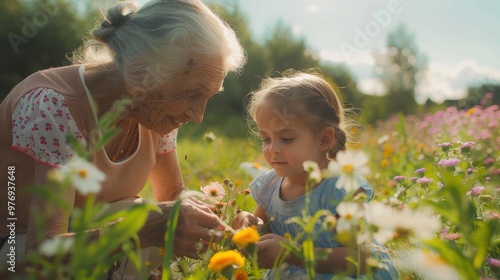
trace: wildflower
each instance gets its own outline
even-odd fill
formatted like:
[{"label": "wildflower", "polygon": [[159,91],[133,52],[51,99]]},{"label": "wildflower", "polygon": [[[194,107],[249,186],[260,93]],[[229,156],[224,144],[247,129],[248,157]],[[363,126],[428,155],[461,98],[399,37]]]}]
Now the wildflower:
[{"label": "wildflower", "polygon": [[460,147],[459,147],[462,153],[466,153],[470,152],[471,149],[475,143],[475,142],[470,141],[468,142],[462,143],[458,142],[461,144]]},{"label": "wildflower", "polygon": [[303,163],[304,169],[305,171],[309,173],[309,176],[310,180],[314,183],[318,183],[322,181],[322,177],[321,172],[317,163],[312,161],[307,161]]},{"label": "wildflower", "polygon": [[428,251],[420,250],[415,251],[407,252],[402,252],[397,259],[398,262],[402,268],[420,273],[423,277],[423,279],[435,280],[448,279],[459,279],[459,276],[455,269],[450,265],[439,255],[435,253]]},{"label": "wildflower", "polygon": [[474,169],[473,168],[470,168],[466,169],[466,174],[469,175],[473,173],[474,171]]},{"label": "wildflower", "polygon": [[414,182],[418,180],[418,177],[411,177],[410,176],[409,181]]},{"label": "wildflower", "polygon": [[474,114],[475,111],[476,113],[477,109],[476,107],[472,107],[474,108],[470,108],[466,113],[467,116],[470,116]]},{"label": "wildflower", "polygon": [[245,259],[240,253],[234,250],[229,250],[231,251],[221,251],[214,254],[211,258],[208,265],[209,270],[216,272],[220,272],[226,268],[227,267],[234,265],[241,267],[244,265]]},{"label": "wildflower", "polygon": [[389,165],[390,163],[390,161],[386,159],[382,159],[384,160],[381,160],[380,165],[381,163],[381,166],[385,167]]},{"label": "wildflower", "polygon": [[490,257],[487,258],[487,263],[491,265],[491,266],[500,267],[500,259],[497,259]]},{"label": "wildflower", "polygon": [[487,166],[489,166],[493,165],[494,161],[494,159],[490,157],[489,157],[484,160],[484,164]]},{"label": "wildflower", "polygon": [[438,166],[448,167],[452,167],[457,165],[460,161],[459,159],[443,159],[438,162]]},{"label": "wildflower", "polygon": [[463,237],[462,236],[460,233],[457,233],[449,232],[449,229],[445,228],[444,228],[441,233],[440,235],[440,239],[445,240],[454,241],[452,240],[457,240]]},{"label": "wildflower", "polygon": [[426,173],[426,168],[420,168],[416,170],[415,170],[414,174],[416,174],[420,176],[420,177],[424,176],[425,171]]},{"label": "wildflower", "polygon": [[428,186],[429,184],[433,182],[433,179],[429,178],[428,178],[424,176],[424,177],[419,178],[415,181],[420,184],[424,187]]},{"label": "wildflower", "polygon": [[240,169],[244,170],[246,173],[253,177],[256,177],[262,173],[267,171],[271,169],[268,168],[263,166],[256,162],[244,162],[240,164]]},{"label": "wildflower", "polygon": [[74,239],[71,237],[65,237],[65,238],[57,236],[51,239],[46,240],[41,243],[39,249],[40,253],[44,255],[49,257],[58,254],[63,254],[67,252],[72,248],[74,243]]},{"label": "wildflower", "polygon": [[249,244],[253,244],[259,241],[260,237],[258,232],[256,228],[254,227],[249,227],[247,228],[241,229],[236,232],[233,236],[232,238],[232,242],[244,248],[246,248]]},{"label": "wildflower", "polygon": [[243,268],[239,268],[234,271],[233,278],[235,280],[246,280],[248,279],[248,275],[245,269]]},{"label": "wildflower", "polygon": [[399,176],[395,176],[393,179],[393,181],[398,182],[403,182],[406,178],[406,177],[402,175],[397,175]]},{"label": "wildflower", "polygon": [[77,190],[83,195],[87,195],[91,193],[98,193],[101,189],[101,183],[105,180],[106,176],[104,173],[99,170],[96,166],[82,158],[74,156],[68,163],[59,167],[55,172],[60,174],[57,176],[64,179],[63,180],[69,179],[73,187]]},{"label": "wildflower", "polygon": [[207,143],[211,143],[215,141],[216,139],[216,137],[214,133],[212,132],[208,132],[203,135],[203,140],[207,142]]},{"label": "wildflower", "polygon": [[471,190],[466,193],[466,195],[471,196],[477,196],[483,192],[485,188],[486,187],[473,187]]},{"label": "wildflower", "polygon": [[432,238],[435,232],[439,230],[441,226],[439,220],[432,218],[430,210],[422,209],[417,212],[407,209],[399,211],[391,207],[379,202],[373,202],[368,205],[366,210],[367,216],[367,222],[375,229],[374,236],[377,241],[384,243],[391,239],[406,236],[413,231],[418,238],[427,239]]},{"label": "wildflower", "polygon": [[331,231],[332,231],[335,229],[337,222],[337,218],[334,216],[336,215],[326,215],[323,222],[323,227],[328,230]]},{"label": "wildflower", "polygon": [[453,145],[452,143],[448,142],[445,142],[438,144],[438,148],[439,147],[441,148],[443,152],[447,152]]},{"label": "wildflower", "polygon": [[215,201],[219,201],[223,199],[225,195],[225,190],[223,186],[220,183],[216,182],[210,182],[205,186],[201,187],[201,191],[208,197]]},{"label": "wildflower", "polygon": [[358,203],[348,202],[341,202],[337,207],[337,213],[340,217],[337,222],[337,231],[343,231],[338,227],[346,229],[357,224],[358,221],[364,217],[364,211],[362,207]]},{"label": "wildflower", "polygon": [[355,173],[362,175],[368,175],[369,169],[366,165],[368,162],[368,157],[363,152],[359,151],[340,151],[337,155],[335,162],[330,162],[328,166],[328,170],[335,176],[340,175],[336,183],[336,187],[339,189],[343,188],[349,192],[357,190],[359,184],[356,182]]}]

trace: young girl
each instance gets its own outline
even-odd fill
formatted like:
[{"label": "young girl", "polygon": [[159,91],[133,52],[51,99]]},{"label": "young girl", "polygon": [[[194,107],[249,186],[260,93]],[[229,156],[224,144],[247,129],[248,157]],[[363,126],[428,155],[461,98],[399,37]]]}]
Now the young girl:
[{"label": "young girl", "polygon": [[[326,169],[330,161],[335,159],[337,152],[346,150],[347,134],[342,128],[344,124],[344,112],[337,95],[331,85],[318,75],[295,72],[290,72],[282,78],[269,78],[264,81],[260,90],[251,93],[248,108],[251,122],[255,122],[262,142],[263,153],[267,162],[273,169],[258,176],[250,185],[252,195],[258,205],[253,215],[247,212],[241,212],[233,220],[234,229],[248,226],[265,224],[269,234],[263,235],[257,244],[259,265],[263,268],[271,268],[266,275],[265,279],[274,279],[278,268],[272,268],[276,259],[284,251],[279,244],[288,240],[283,236],[288,233],[294,238],[304,230],[295,223],[286,223],[288,219],[300,215],[304,207],[305,191],[308,175],[303,166],[304,161],[315,161],[321,169]],[[332,238],[332,233],[323,231],[314,241],[316,253],[322,248],[334,248],[325,260],[318,261],[316,267],[317,279],[331,279],[336,274],[356,276],[354,265],[345,259],[358,255],[352,248],[344,247]],[[330,210],[333,214],[337,214],[336,207],[346,194],[344,190],[335,188],[337,177],[332,177],[324,180],[310,190],[310,214],[322,209]],[[305,279],[305,270],[302,260],[291,252],[280,269],[282,279]],[[374,275],[374,279],[398,279],[398,273],[387,254],[377,252],[376,257],[384,259],[383,263],[388,266],[389,270],[380,270]],[[364,192],[370,200],[373,196],[373,189],[366,180],[358,176],[359,192]],[[365,270],[365,262],[361,261],[362,274]]]}]

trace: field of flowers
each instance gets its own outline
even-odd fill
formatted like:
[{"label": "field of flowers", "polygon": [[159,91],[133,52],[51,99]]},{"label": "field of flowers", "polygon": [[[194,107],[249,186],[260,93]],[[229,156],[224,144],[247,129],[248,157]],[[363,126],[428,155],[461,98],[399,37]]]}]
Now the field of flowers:
[{"label": "field of flowers", "polygon": [[[359,150],[342,154],[347,160],[331,166],[329,173],[340,170],[340,175],[349,178],[353,171],[371,169],[365,176],[375,190],[376,196],[367,206],[358,198],[345,199],[338,207],[338,218],[328,213],[307,214],[293,221],[303,227],[306,236],[313,236],[310,225],[321,221],[323,230],[332,232],[332,236],[347,246],[378,248],[374,240],[385,245],[396,263],[402,279],[500,279],[500,107],[490,104],[491,97],[487,95],[477,106],[467,110],[459,110],[453,107],[423,116],[396,116],[367,129],[363,143]],[[229,224],[238,211],[253,211],[256,205],[251,198],[248,187],[254,176],[267,168],[256,144],[249,140],[230,140],[207,133],[202,140],[179,139],[178,152],[186,187],[199,192],[207,202],[214,204],[214,211]],[[175,228],[174,222],[166,236],[163,267],[156,272],[164,279],[261,279],[266,271],[258,267],[253,243],[259,240],[258,232],[252,228],[238,231],[213,246],[197,260],[174,257],[168,248],[173,241],[171,237]],[[144,220],[146,211],[154,211],[154,206],[146,205],[127,210],[130,218],[122,220],[122,225],[112,227],[91,245],[78,234],[71,243],[46,246],[52,250],[39,252],[52,258],[50,263],[38,256],[32,256],[30,260],[42,270],[47,279],[61,279],[65,277],[84,279],[95,279],[109,268],[99,264],[117,243],[133,237]],[[120,213],[110,216],[102,216],[99,206],[91,202],[73,219],[77,229],[101,226],[124,214]],[[315,279],[314,264],[321,256],[311,255],[309,238],[304,243],[298,244],[292,240],[285,246],[287,251],[304,257],[308,279]],[[131,261],[145,272],[148,264],[134,254],[132,241],[121,247]],[[376,269],[384,269],[384,264],[368,256],[368,279]],[[329,172],[321,173],[308,163],[312,183]],[[72,246],[71,265],[66,269],[59,265]],[[367,161],[358,165],[348,162],[356,156]],[[147,187],[141,196],[152,197]],[[352,259],[353,264],[359,264],[360,259]]]}]

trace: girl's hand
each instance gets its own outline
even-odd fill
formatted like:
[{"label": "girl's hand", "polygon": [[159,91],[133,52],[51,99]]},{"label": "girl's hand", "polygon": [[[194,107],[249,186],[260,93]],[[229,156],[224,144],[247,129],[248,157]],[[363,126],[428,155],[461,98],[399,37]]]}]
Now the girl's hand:
[{"label": "girl's hand", "polygon": [[285,253],[285,249],[279,243],[285,243],[289,242],[289,240],[281,236],[274,234],[266,234],[260,237],[260,241],[256,243],[259,267],[262,268],[269,269],[273,267],[277,258],[281,259],[284,253]]},{"label": "girl's hand", "polygon": [[248,212],[244,211],[242,211],[235,216],[232,221],[232,226],[235,230],[248,227],[255,226],[260,229],[263,225],[264,224],[262,220],[256,216]]}]

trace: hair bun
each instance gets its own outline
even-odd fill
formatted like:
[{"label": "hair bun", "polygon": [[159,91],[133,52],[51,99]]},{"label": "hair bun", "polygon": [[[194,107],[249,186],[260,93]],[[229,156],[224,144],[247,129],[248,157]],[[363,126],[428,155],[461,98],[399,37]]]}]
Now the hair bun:
[{"label": "hair bun", "polygon": [[92,33],[96,39],[107,44],[108,44],[118,28],[128,21],[138,8],[135,2],[121,2],[112,6],[108,9],[107,14],[103,16],[104,18],[102,22]]}]

